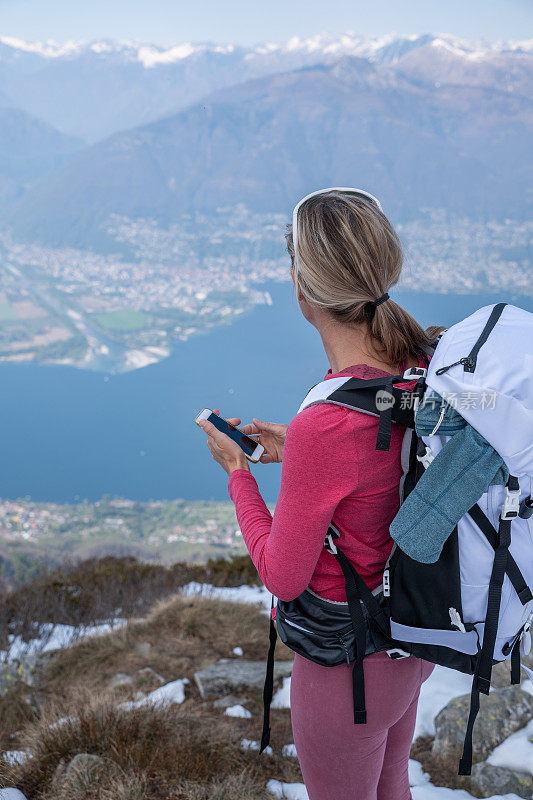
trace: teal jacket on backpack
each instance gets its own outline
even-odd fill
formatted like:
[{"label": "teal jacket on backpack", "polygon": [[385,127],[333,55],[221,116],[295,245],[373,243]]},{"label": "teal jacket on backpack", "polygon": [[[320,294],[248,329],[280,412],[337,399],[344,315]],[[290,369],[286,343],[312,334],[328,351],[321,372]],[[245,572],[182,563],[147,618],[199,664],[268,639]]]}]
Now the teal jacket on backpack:
[{"label": "teal jacket on backpack", "polygon": [[455,408],[434,392],[427,394],[415,416],[416,433],[421,437],[430,435],[434,432],[451,437],[432,461],[401,507],[390,527],[391,536],[405,553],[415,560],[425,563],[433,563],[438,560],[445,542],[461,518],[472,507],[491,484],[506,484],[509,472],[502,458],[480,433],[468,424]]}]

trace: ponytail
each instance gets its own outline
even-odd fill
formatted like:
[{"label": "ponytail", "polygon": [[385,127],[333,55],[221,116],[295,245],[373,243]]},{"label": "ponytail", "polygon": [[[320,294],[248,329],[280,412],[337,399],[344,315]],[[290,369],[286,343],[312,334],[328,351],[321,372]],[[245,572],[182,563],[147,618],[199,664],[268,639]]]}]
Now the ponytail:
[{"label": "ponytail", "polygon": [[414,317],[393,300],[389,299],[374,309],[369,325],[370,334],[387,360],[392,364],[399,365],[407,359],[416,355],[421,348],[431,345],[436,337],[431,329],[424,330]]}]

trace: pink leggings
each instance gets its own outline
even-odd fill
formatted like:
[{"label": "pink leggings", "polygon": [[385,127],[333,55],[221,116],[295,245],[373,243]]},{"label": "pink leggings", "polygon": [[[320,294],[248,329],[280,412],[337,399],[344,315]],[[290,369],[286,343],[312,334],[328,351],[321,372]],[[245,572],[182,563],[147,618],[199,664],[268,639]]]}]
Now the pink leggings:
[{"label": "pink leggings", "polygon": [[295,656],[291,685],[291,711],[294,740],[304,780],[310,800],[411,800],[408,776],[408,762],[415,724],[418,699],[421,685],[431,674],[434,665],[413,657],[393,660],[385,653],[377,653],[367,657],[364,662],[367,720],[365,725],[353,725],[352,675],[347,666],[323,667],[298,655]]}]

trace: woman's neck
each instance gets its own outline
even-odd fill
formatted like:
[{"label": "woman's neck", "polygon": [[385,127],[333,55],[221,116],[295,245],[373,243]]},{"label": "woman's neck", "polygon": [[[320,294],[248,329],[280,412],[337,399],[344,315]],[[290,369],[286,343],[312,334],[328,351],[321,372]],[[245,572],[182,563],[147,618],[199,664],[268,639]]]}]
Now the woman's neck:
[{"label": "woman's neck", "polygon": [[388,361],[386,356],[378,351],[371,337],[366,325],[351,325],[343,323],[336,323],[328,320],[317,326],[333,375],[353,365],[362,363],[393,373],[397,371],[398,365],[392,364]]}]

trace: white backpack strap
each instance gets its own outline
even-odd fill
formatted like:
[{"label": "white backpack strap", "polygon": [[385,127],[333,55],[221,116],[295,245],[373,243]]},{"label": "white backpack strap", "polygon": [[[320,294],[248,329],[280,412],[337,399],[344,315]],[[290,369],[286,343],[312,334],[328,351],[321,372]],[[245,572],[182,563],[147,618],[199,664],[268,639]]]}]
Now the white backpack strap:
[{"label": "white backpack strap", "polygon": [[346,383],[352,376],[343,376],[326,380],[325,380],[315,385],[308,393],[301,404],[297,413],[299,413],[309,406],[320,403],[327,402],[330,395]]}]

